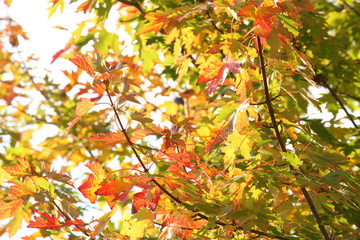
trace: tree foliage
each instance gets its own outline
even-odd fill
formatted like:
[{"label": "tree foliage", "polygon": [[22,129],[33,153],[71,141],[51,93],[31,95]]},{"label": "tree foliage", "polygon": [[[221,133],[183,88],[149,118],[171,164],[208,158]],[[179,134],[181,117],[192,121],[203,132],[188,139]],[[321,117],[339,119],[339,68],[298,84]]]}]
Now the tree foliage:
[{"label": "tree foliage", "polygon": [[[358,239],[360,235],[359,163],[360,145],[359,136],[360,64],[360,3],[354,0],[340,1],[296,0],[287,1],[195,0],[116,0],[49,0],[49,17],[73,4],[85,15],[65,47],[54,54],[53,62],[61,58],[67,59],[77,67],[76,71],[63,70],[69,81],[64,88],[47,76],[38,80],[29,64],[36,61],[35,56],[19,57],[17,46],[28,39],[21,26],[9,17],[1,19],[0,68],[1,167],[0,172],[1,189],[0,219],[3,223],[0,233],[14,236],[19,229],[26,227],[36,230],[21,239],[315,239]],[[57,126],[56,136],[44,136],[43,142],[36,143],[37,131],[50,125]],[[116,33],[107,29],[110,12],[116,15]],[[322,119],[322,111],[332,113],[332,119]],[[325,91],[319,98],[313,96],[317,88]],[[103,216],[94,216],[95,209],[102,211]],[[11,0],[5,0],[3,4],[11,6]],[[319,113],[309,115],[308,108]],[[31,104],[34,95],[39,101]],[[86,82],[79,80],[80,76],[87,78]]]}]

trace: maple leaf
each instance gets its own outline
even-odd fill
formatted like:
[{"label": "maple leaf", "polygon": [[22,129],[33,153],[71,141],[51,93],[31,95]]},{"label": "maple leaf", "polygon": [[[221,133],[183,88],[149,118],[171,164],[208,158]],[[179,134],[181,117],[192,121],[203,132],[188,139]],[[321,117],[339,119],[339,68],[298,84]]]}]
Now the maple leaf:
[{"label": "maple leaf", "polygon": [[132,138],[131,136],[131,140],[134,144],[135,143],[140,140],[147,136],[155,134],[157,134],[156,132],[148,129],[139,129],[134,132]]},{"label": "maple leaf", "polygon": [[69,44],[64,47],[66,48],[61,49],[55,53],[52,57],[51,65],[53,63],[62,55],[73,46]]},{"label": "maple leaf", "polygon": [[6,172],[12,176],[20,177],[22,176],[31,175],[31,171],[29,162],[25,159],[21,158],[15,158],[20,162],[15,165],[16,166],[11,166],[7,168],[4,169]]},{"label": "maple leaf", "polygon": [[94,175],[92,174],[90,174],[87,180],[78,188],[79,190],[83,195],[85,197],[90,200],[91,203],[95,203],[97,198],[96,191],[100,188],[99,181],[95,179]]},{"label": "maple leaf", "polygon": [[75,57],[76,58],[70,58],[69,60],[73,63],[78,67],[83,70],[89,73],[92,77],[94,74],[95,69],[92,67],[90,58],[87,56],[85,56],[76,52],[74,53]]},{"label": "maple leaf", "polygon": [[31,188],[26,188],[26,186],[14,185],[12,186],[11,187],[11,193],[10,191],[11,196],[18,198],[20,198],[24,199],[35,192],[30,189]]},{"label": "maple leaf", "polygon": [[137,33],[139,34],[143,34],[152,32],[155,34],[166,27],[172,19],[171,17],[170,19],[168,13],[156,12],[154,13],[149,13],[145,15],[145,18],[150,22],[146,24],[145,24],[143,28]]},{"label": "maple leaf", "polygon": [[160,199],[161,191],[158,187],[157,189],[156,187],[155,192],[153,192],[150,190],[145,190],[141,192],[139,192],[133,195],[133,201],[132,208],[133,208],[132,212],[134,213],[138,212],[141,208],[142,207],[147,207],[151,210],[154,211],[156,208]]},{"label": "maple leaf", "polygon": [[99,181],[101,181],[106,178],[106,173],[105,171],[99,162],[100,161],[96,161],[94,162],[90,162],[85,165],[87,167],[94,173]]},{"label": "maple leaf", "polygon": [[269,6],[257,7],[252,3],[249,3],[248,5],[242,8],[241,9],[238,14],[244,17],[254,18],[253,28],[254,34],[267,38],[271,36],[270,35],[272,30],[272,25],[276,18],[276,14],[277,14],[283,11],[279,8],[273,6]]},{"label": "maple leaf", "polygon": [[35,215],[34,220],[36,221],[30,221],[29,225],[26,227],[30,228],[47,229],[53,229],[59,231],[62,226],[59,221],[57,217],[52,216],[46,213],[36,212],[42,217],[36,217]]},{"label": "maple leaf", "polygon": [[79,5],[77,9],[79,11],[83,11],[84,15],[90,8],[94,3],[95,2],[91,0],[87,0],[89,1],[86,1]]},{"label": "maple leaf", "polygon": [[127,139],[126,138],[124,134],[120,132],[116,133],[114,132],[110,132],[106,134],[100,134],[96,136],[88,137],[85,138],[88,140],[104,142],[105,144],[118,143],[123,141]]},{"label": "maple leaf", "polygon": [[[114,180],[110,179],[107,183],[101,184],[101,186],[96,192],[97,195],[102,195],[107,196],[111,195],[115,197],[115,200],[119,200],[117,199],[124,200],[125,197],[125,200],[126,200],[127,195],[131,189],[134,185],[134,183],[126,180],[118,181],[120,180]],[[123,195],[124,192],[126,196]]]},{"label": "maple leaf", "polygon": [[80,226],[84,226],[87,224],[80,219],[74,218],[76,219],[71,220],[67,219],[63,225],[64,226],[73,226],[71,225]]},{"label": "maple leaf", "polygon": [[16,198],[12,197],[8,197],[3,199],[0,201],[0,220],[1,220],[14,216],[21,207],[23,202],[23,199]]},{"label": "maple leaf", "polygon": [[91,101],[85,98],[80,99],[82,100],[81,102],[77,103],[77,106],[75,112],[75,117],[68,123],[68,127],[66,131],[66,136],[70,130],[82,116],[88,112],[95,104]]},{"label": "maple leaf", "polygon": [[204,73],[199,77],[197,84],[205,83],[206,82],[211,82],[207,85],[207,89],[209,93],[209,94],[213,94],[215,91],[220,82],[224,84],[226,77],[229,72],[235,73],[239,73],[241,64],[228,56],[226,56],[221,63],[216,63],[214,67],[204,69]]}]

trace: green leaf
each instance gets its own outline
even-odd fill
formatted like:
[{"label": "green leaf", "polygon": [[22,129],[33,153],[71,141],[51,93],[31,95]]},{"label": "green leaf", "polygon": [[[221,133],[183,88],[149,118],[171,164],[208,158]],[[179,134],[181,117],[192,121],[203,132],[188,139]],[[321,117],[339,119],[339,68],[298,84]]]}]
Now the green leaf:
[{"label": "green leaf", "polygon": [[304,162],[302,161],[301,161],[299,157],[294,153],[284,153],[284,155],[288,163],[295,168],[297,168]]}]

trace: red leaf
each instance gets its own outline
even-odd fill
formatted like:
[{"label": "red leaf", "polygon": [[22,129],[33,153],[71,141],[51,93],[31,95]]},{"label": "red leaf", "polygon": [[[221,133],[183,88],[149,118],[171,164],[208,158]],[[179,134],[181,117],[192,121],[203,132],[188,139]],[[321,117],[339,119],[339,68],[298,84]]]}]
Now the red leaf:
[{"label": "red leaf", "polygon": [[94,105],[95,104],[91,101],[85,98],[82,98],[82,101],[78,103],[75,111],[75,117],[68,123],[68,127],[66,131],[66,133],[67,135],[70,130],[82,116],[88,112]]},{"label": "red leaf", "polygon": [[57,58],[58,58],[69,49],[70,49],[72,45],[66,45],[65,48],[62,49],[56,52],[52,57],[52,59],[51,64],[57,60]]},{"label": "red leaf", "polygon": [[59,231],[62,226],[59,221],[58,218],[55,217],[45,213],[38,212],[39,216],[40,214],[42,218],[34,216],[35,221],[30,221],[29,225],[26,227],[30,228],[47,229],[53,229]]},{"label": "red leaf", "polygon": [[69,60],[81,69],[87,72],[92,76],[94,75],[94,73],[95,69],[93,68],[89,62],[91,62],[90,58],[81,54],[74,52],[75,58],[70,58]]},{"label": "red leaf", "polygon": [[171,18],[169,18],[169,15],[165,13],[157,12],[153,13],[153,12],[145,15],[145,17],[148,21],[149,19],[149,23],[145,24],[141,31],[138,32],[138,34],[143,34],[152,32],[155,34],[157,33],[165,27],[171,20]]},{"label": "red leaf", "polygon": [[87,180],[78,188],[79,190],[83,195],[85,197],[90,200],[91,203],[95,203],[97,198],[96,191],[100,188],[99,181],[95,179],[94,175],[92,174],[90,174]]},{"label": "red leaf", "polygon": [[254,34],[267,38],[270,36],[272,29],[272,25],[276,18],[276,15],[282,11],[281,9],[273,6],[256,7],[253,3],[249,3],[248,5],[244,7],[239,11],[239,15],[246,17],[253,18],[254,20],[253,27]]},{"label": "red leaf", "polygon": [[215,62],[214,67],[204,69],[204,73],[199,77],[197,84],[200,84],[206,82],[210,82],[208,85],[207,89],[210,94],[214,93],[216,89],[220,82],[223,83],[225,82],[225,79],[229,71],[230,72],[235,73],[239,73],[240,71],[240,62],[234,61],[234,59],[229,57],[230,56],[226,56],[221,63],[216,63]]},{"label": "red leaf", "polygon": [[133,203],[132,205],[134,212],[138,212],[139,211],[141,207],[146,207],[153,211],[155,210],[157,206],[160,199],[161,191],[159,188],[154,188],[155,191],[147,190],[137,193],[133,195]]},{"label": "red leaf", "polygon": [[106,144],[114,143],[118,143],[123,141],[126,140],[126,139],[123,133],[119,132],[119,133],[110,132],[106,134],[100,134],[96,136],[88,137],[86,137],[87,140],[98,141],[104,142]]},{"label": "red leaf", "polygon": [[97,195],[103,195],[105,196],[112,195],[116,198],[119,197],[120,194],[126,192],[134,186],[134,183],[124,180],[122,181],[109,179],[108,182],[108,183],[101,184],[101,186],[96,192]]},{"label": "red leaf", "polygon": [[71,225],[80,226],[84,226],[87,224],[85,223],[80,219],[76,219],[76,218],[73,220],[66,220],[64,224],[62,225],[65,226],[73,226]]}]

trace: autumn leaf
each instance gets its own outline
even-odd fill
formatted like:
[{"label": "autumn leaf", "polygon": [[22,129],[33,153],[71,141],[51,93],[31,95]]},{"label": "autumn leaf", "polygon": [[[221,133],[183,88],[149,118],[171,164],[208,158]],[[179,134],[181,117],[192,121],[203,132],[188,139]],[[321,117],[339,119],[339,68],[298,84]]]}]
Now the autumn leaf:
[{"label": "autumn leaf", "polygon": [[74,52],[75,58],[70,58],[69,60],[81,69],[89,73],[92,77],[94,74],[95,69],[92,67],[90,58],[87,56],[81,55],[83,54],[78,53]]},{"label": "autumn leaf", "polygon": [[143,34],[152,32],[155,34],[166,27],[171,20],[171,19],[168,14],[164,13],[157,11],[159,12],[151,12],[145,15],[145,17],[149,22],[143,27],[141,31],[138,32],[138,34]]},{"label": "autumn leaf", "polygon": [[82,116],[88,112],[94,105],[95,104],[91,101],[85,98],[80,99],[82,100],[81,102],[77,103],[77,106],[75,112],[75,117],[67,124],[69,125],[66,131],[66,135],[68,134],[70,130]]},{"label": "autumn leaf", "polygon": [[120,132],[114,133],[116,132],[110,132],[106,134],[100,134],[96,136],[88,137],[86,137],[87,140],[96,141],[104,142],[106,144],[116,143],[120,143],[126,140],[126,138],[124,134]]},{"label": "autumn leaf", "polygon": [[30,228],[47,229],[53,229],[59,231],[62,226],[57,217],[52,216],[46,213],[38,212],[37,213],[42,217],[34,217],[34,221],[30,221],[29,225],[26,227]]},{"label": "autumn leaf", "polygon": [[283,11],[279,8],[272,6],[266,6],[256,7],[253,3],[249,3],[239,11],[238,15],[245,17],[253,18],[254,20],[253,27],[253,31],[255,35],[259,35],[259,36],[267,38],[271,36],[270,35],[272,30],[272,25],[276,19],[276,15]]},{"label": "autumn leaf", "polygon": [[219,84],[220,83],[224,83],[227,75],[229,72],[234,73],[239,73],[241,64],[228,56],[226,56],[223,60],[222,62],[215,62],[210,68],[206,68],[203,70],[203,74],[201,74],[197,82],[197,84],[201,84],[207,82],[211,82],[207,85],[207,89],[209,93],[209,94],[213,94]]},{"label": "autumn leaf", "polygon": [[73,46],[69,44],[67,45],[62,49],[61,49],[55,53],[52,57],[51,65],[53,63],[68,50]]},{"label": "autumn leaf", "polygon": [[101,184],[101,186],[96,192],[97,196],[98,195],[108,196],[111,195],[115,197],[115,201],[117,199],[122,199],[127,198],[121,193],[126,193],[126,197],[129,192],[129,191],[134,185],[134,183],[127,180],[121,180],[123,181],[109,179],[106,183]]},{"label": "autumn leaf", "polygon": [[22,176],[31,175],[30,165],[28,161],[28,160],[21,158],[15,158],[20,162],[15,165],[16,166],[11,166],[7,168],[4,168],[5,171],[12,176],[16,176],[18,177]]},{"label": "autumn leaf", "polygon": [[106,178],[106,173],[104,169],[101,165],[99,161],[94,161],[96,162],[90,162],[85,165],[87,167],[93,172],[99,181],[101,181]]},{"label": "autumn leaf", "polygon": [[10,217],[15,215],[17,212],[22,206],[22,204],[24,200],[22,199],[12,197],[8,197],[1,200],[0,201],[0,220],[2,220]]},{"label": "autumn leaf", "polygon": [[78,188],[79,190],[83,195],[85,197],[90,200],[91,203],[95,203],[97,198],[96,191],[100,188],[99,181],[95,179],[94,175],[92,174],[91,173],[88,177],[88,179]]}]

